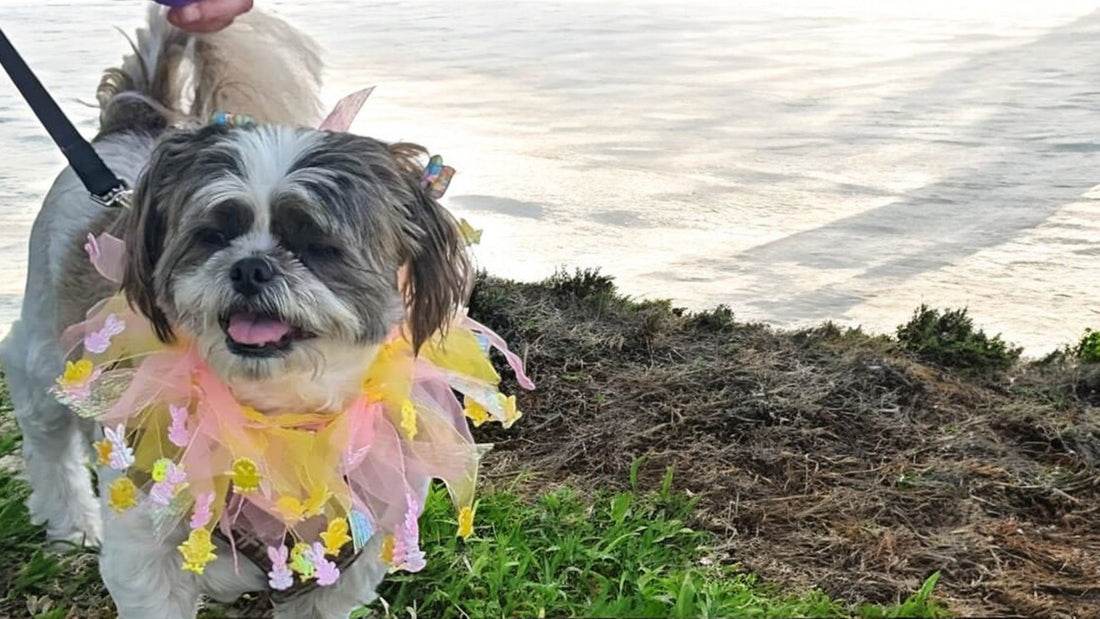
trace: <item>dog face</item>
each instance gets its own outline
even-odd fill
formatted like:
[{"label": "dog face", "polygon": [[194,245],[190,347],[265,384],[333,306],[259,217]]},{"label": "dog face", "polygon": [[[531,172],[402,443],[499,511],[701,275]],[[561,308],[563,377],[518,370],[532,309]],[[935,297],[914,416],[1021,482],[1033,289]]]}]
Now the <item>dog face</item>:
[{"label": "dog face", "polygon": [[415,348],[448,323],[456,307],[465,301],[470,281],[470,266],[453,219],[420,186],[419,148],[351,135],[277,126],[233,128],[214,126],[170,133],[160,141],[134,191],[134,206],[127,227],[127,266],[122,287],[130,302],[150,320],[162,342],[182,336],[195,342],[210,366],[227,380],[266,380],[290,373],[321,375],[352,352],[380,343],[405,316]]}]

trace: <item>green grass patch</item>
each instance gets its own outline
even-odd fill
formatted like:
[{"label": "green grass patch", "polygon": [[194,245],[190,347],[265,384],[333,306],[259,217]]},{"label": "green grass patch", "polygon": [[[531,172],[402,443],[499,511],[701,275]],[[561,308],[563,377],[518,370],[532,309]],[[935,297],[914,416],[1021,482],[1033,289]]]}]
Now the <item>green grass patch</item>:
[{"label": "green grass patch", "polygon": [[[854,606],[835,601],[819,591],[792,594],[761,583],[712,553],[713,536],[685,525],[695,500],[671,490],[671,476],[657,492],[581,493],[565,488],[534,497],[525,497],[515,488],[487,492],[479,503],[475,535],[465,542],[455,537],[456,521],[445,490],[433,487],[422,523],[422,544],[428,555],[428,567],[419,574],[392,574],[380,588],[382,600],[356,613],[355,617],[614,617],[837,617],[857,615],[869,617],[938,617],[946,614],[930,595],[934,579],[912,598],[896,606]],[[48,619],[113,617],[113,607],[98,577],[94,552],[82,549],[47,551],[43,527],[30,524],[24,502],[30,491],[10,470],[0,470],[0,561],[11,568],[0,573],[0,616]],[[15,435],[0,436],[0,456],[12,454],[20,443]],[[225,606],[211,605],[199,617],[243,616]]]},{"label": "green grass patch", "polygon": [[[0,469],[0,564],[5,566],[0,575],[0,617],[33,617],[62,619],[68,617],[109,616],[110,605],[98,575],[94,551],[62,547],[51,550],[46,548],[44,528],[31,524],[24,504],[30,489],[9,469]],[[13,433],[0,437],[0,457],[12,456],[19,444],[18,435]],[[5,414],[0,413],[0,419],[11,420]]]},{"label": "green grass patch", "polygon": [[980,329],[976,328],[966,309],[936,310],[922,304],[917,308],[909,321],[897,328],[897,337],[902,347],[916,355],[920,359],[947,368],[976,373],[1007,370],[1016,364],[1023,350],[1003,341],[1000,335],[989,337]]},{"label": "green grass patch", "polygon": [[1095,331],[1091,329],[1087,329],[1082,337],[1077,344],[1073,351],[1075,357],[1083,363],[1100,363],[1100,331]]},{"label": "green grass patch", "polygon": [[695,501],[671,491],[668,478],[661,492],[596,493],[587,498],[566,487],[530,500],[510,491],[493,492],[481,499],[475,536],[466,542],[456,538],[453,511],[444,492],[433,489],[422,524],[422,538],[429,566],[420,574],[395,574],[381,588],[382,608],[364,609],[358,616],[499,618],[503,617],[837,617],[857,615],[872,617],[938,617],[948,615],[930,595],[936,580],[933,576],[921,591],[899,605],[887,607],[867,605],[855,607],[833,600],[818,590],[794,594],[759,583],[756,578],[712,555],[712,535],[691,529],[684,523]]}]

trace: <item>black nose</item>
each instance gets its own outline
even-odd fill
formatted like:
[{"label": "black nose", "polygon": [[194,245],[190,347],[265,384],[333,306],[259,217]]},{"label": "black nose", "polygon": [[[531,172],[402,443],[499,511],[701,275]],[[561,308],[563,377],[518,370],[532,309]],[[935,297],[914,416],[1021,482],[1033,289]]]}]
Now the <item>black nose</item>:
[{"label": "black nose", "polygon": [[231,267],[230,276],[234,290],[245,296],[253,296],[260,293],[263,289],[274,277],[274,272],[271,265],[266,259],[257,257],[250,257],[238,261]]}]

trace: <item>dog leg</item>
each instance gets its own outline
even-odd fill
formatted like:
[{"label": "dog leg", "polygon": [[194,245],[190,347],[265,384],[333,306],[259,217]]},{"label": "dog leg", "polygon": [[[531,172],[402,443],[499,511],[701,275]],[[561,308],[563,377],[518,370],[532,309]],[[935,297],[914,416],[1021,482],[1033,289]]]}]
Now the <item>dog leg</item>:
[{"label": "dog leg", "polygon": [[33,491],[27,503],[32,522],[46,525],[48,538],[92,546],[99,545],[101,529],[98,504],[94,495],[87,462],[90,451],[78,419],[69,409],[56,401],[47,391],[62,370],[61,355],[50,346],[30,346],[17,323],[10,338],[5,344],[2,362],[16,418],[22,434],[26,478]]},{"label": "dog leg", "polygon": [[206,566],[202,581],[202,592],[218,602],[229,604],[233,602],[245,593],[265,590],[268,586],[266,574],[247,559],[241,556],[234,557],[232,547],[215,538],[217,559]]},{"label": "dog leg", "polygon": [[[99,559],[101,576],[115,604],[120,619],[193,619],[197,612],[200,593],[199,581],[195,575],[180,568],[180,557],[176,547],[183,541],[182,532],[174,531],[163,539],[158,538],[147,514],[140,509],[133,509],[122,514],[115,513],[104,505],[104,542]],[[106,479],[101,484],[101,491],[106,491]]]},{"label": "dog leg", "polygon": [[319,587],[308,593],[275,607],[275,619],[346,619],[354,610],[373,601],[377,597],[375,590],[386,574],[388,566],[380,560],[381,546],[381,536],[375,536],[364,548],[359,558],[344,570],[336,583],[329,587]]}]

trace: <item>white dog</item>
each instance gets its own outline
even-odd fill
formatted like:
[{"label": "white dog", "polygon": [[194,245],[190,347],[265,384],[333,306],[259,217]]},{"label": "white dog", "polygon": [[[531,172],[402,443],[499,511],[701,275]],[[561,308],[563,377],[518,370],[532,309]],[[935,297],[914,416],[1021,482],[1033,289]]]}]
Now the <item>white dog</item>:
[{"label": "white dog", "polygon": [[[456,224],[421,186],[416,147],[312,129],[319,119],[319,59],[313,43],[285,23],[257,12],[214,35],[188,35],[170,26],[158,10],[139,34],[133,54],[105,75],[98,94],[102,114],[95,148],[111,169],[135,189],[132,209],[109,209],[95,204],[69,168],[58,176],[33,227],[23,314],[2,346],[2,362],[22,433],[32,519],[46,525],[49,538],[101,545],[101,574],[123,618],[193,618],[202,594],[224,602],[267,587],[268,574],[248,561],[236,561],[220,539],[218,557],[199,575],[180,570],[178,547],[186,531],[159,540],[144,513],[110,514],[93,493],[88,469],[89,443],[101,432],[96,424],[76,416],[49,393],[67,360],[58,339],[66,327],[83,320],[92,303],[116,291],[94,274],[82,249],[87,234],[109,232],[127,241],[122,291],[166,343],[184,335],[241,402],[261,412],[305,412],[341,408],[361,392],[363,375],[394,324],[404,316],[417,347],[445,326],[468,293],[470,268]],[[276,604],[277,617],[342,617],[371,599],[387,569],[374,541],[343,573],[336,586],[319,588]],[[245,132],[204,124],[219,109],[253,116],[259,125]],[[100,473],[100,496],[105,495],[110,471]]]}]

